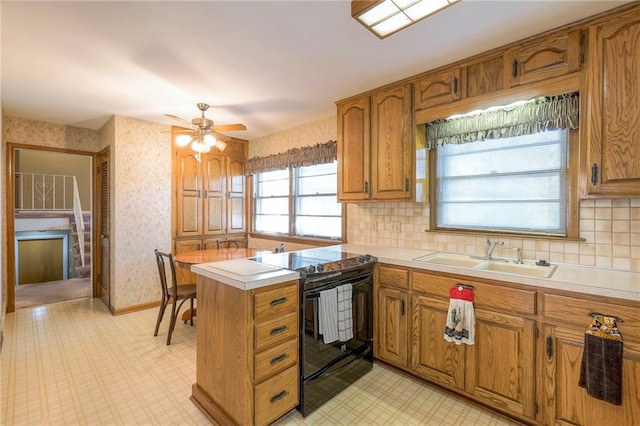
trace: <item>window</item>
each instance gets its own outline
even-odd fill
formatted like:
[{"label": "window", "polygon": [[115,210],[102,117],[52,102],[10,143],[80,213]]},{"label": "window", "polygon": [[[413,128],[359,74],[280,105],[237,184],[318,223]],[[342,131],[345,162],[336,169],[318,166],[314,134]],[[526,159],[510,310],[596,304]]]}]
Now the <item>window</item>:
[{"label": "window", "polygon": [[342,239],[342,205],[337,202],[337,162],[329,163],[254,174],[254,211],[253,230],[257,232],[302,237],[338,240]]},{"label": "window", "polygon": [[436,227],[441,228],[500,231],[567,236],[567,182],[569,130],[553,130],[528,135],[458,144],[447,144],[437,147],[436,186]]}]

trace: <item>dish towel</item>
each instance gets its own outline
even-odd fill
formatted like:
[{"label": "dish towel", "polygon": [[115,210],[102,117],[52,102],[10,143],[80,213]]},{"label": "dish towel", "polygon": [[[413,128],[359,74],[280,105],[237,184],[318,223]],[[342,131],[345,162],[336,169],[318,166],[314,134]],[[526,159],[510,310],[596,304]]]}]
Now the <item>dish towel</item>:
[{"label": "dish towel", "polygon": [[450,301],[447,319],[444,334],[444,339],[450,342],[453,342],[459,345],[463,344],[473,345],[475,336],[475,317],[473,304],[474,296],[473,290],[469,288],[461,286],[455,286],[450,289]]},{"label": "dish towel", "polygon": [[352,304],[352,284],[345,284],[337,287],[337,316],[338,340],[343,341],[347,341],[353,338],[353,327]]},{"label": "dish towel", "polygon": [[621,405],[622,371],[622,339],[614,318],[596,314],[591,324],[585,333],[584,348],[580,373],[579,386],[585,388],[589,396],[617,405]]},{"label": "dish towel", "polygon": [[318,310],[319,333],[323,336],[323,340],[325,344],[331,343],[338,340],[338,306],[337,289],[335,288],[320,291]]}]

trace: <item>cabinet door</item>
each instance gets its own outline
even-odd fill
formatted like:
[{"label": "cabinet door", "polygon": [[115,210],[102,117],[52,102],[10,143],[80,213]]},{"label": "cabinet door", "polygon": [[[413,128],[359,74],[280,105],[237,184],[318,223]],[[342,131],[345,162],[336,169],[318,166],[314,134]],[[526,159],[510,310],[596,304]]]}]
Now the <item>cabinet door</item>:
[{"label": "cabinet door", "polygon": [[379,200],[399,200],[412,198],[413,162],[413,139],[411,99],[411,84],[407,84],[389,88],[372,95],[371,138],[372,188],[371,198]]},{"label": "cabinet door", "polygon": [[465,69],[466,73],[464,97],[468,98],[495,92],[504,88],[504,60],[502,55],[497,57],[486,59],[480,62],[468,65]]},{"label": "cabinet door", "polygon": [[476,309],[475,345],[467,346],[467,365],[466,390],[480,400],[492,406],[527,417],[535,418],[535,321],[505,314]]},{"label": "cabinet door", "polygon": [[379,306],[378,307],[378,336],[377,341],[379,358],[401,367],[408,367],[408,343],[407,292],[385,288],[381,288],[378,295]]},{"label": "cabinet door", "polygon": [[337,172],[338,182],[338,200],[343,201],[353,201],[370,199],[370,97],[364,97],[337,105],[337,119],[338,133],[337,148],[338,168]]},{"label": "cabinet door", "polygon": [[176,180],[176,206],[175,210],[176,236],[201,236],[203,228],[202,222],[202,181],[200,165],[195,156],[195,152],[190,149],[177,150],[174,175]]},{"label": "cabinet door", "polygon": [[545,418],[543,424],[567,425],[566,424],[589,426],[616,425],[635,425],[640,417],[640,404],[637,399],[640,394],[640,343],[623,341],[622,386],[622,405],[618,406],[590,397],[584,388],[578,386],[584,343],[584,332],[586,325],[583,329],[557,328],[546,325],[543,332],[545,349],[543,355],[544,359],[545,387],[546,394],[544,400],[548,404],[544,408]]},{"label": "cabinet door", "polygon": [[623,197],[636,197],[640,195],[640,128],[640,15],[636,10],[634,14],[621,16],[590,28],[589,32],[588,81],[588,102],[586,119],[581,120],[586,126],[589,143],[587,151],[588,157],[583,169],[588,194],[596,194]]},{"label": "cabinet door", "polygon": [[228,158],[227,173],[228,191],[226,228],[228,233],[246,232],[246,204],[245,181],[245,161],[241,159]]},{"label": "cabinet door", "polygon": [[203,216],[204,220],[203,235],[214,235],[224,233],[226,225],[226,214],[225,207],[226,201],[225,197],[226,193],[226,180],[225,157],[210,154],[202,156],[202,161],[204,196],[204,205]]},{"label": "cabinet door", "polygon": [[460,77],[461,73],[460,68],[455,68],[431,73],[416,81],[414,86],[415,108],[417,110],[428,108],[433,106],[452,102],[461,99],[461,81]]},{"label": "cabinet door", "polygon": [[573,31],[556,34],[511,49],[505,56],[505,70],[508,74],[507,80],[512,87],[536,81],[540,81],[574,72],[580,70],[582,60],[581,33],[578,29]]},{"label": "cabinet door", "polygon": [[465,346],[445,341],[443,336],[448,313],[449,302],[421,296],[412,296],[411,343],[411,369],[424,378],[451,387],[464,389],[465,363]]}]

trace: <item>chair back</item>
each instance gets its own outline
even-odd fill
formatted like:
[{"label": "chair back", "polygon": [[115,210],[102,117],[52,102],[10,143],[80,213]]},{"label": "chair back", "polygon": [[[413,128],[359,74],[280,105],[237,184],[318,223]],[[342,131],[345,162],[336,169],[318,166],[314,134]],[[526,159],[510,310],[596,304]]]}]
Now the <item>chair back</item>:
[{"label": "chair back", "polygon": [[[175,296],[177,282],[173,254],[161,252],[157,249],[155,249],[155,253],[163,297],[167,298],[171,296]],[[170,286],[167,277],[167,268],[171,276],[171,284]]]},{"label": "chair back", "polygon": [[274,249],[274,253],[283,253],[285,250],[285,245],[286,244],[282,243]]},{"label": "chair back", "polygon": [[217,247],[218,249],[225,248],[238,248],[242,247],[244,248],[248,247],[248,241],[246,240],[240,240],[230,239],[222,240],[219,239],[215,242],[217,243]]}]

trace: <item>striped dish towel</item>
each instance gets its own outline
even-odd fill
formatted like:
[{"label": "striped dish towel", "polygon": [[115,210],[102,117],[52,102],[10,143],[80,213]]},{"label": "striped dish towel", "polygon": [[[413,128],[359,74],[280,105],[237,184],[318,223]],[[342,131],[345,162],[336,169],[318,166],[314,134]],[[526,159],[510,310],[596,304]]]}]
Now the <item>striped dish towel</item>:
[{"label": "striped dish towel", "polygon": [[338,297],[336,288],[320,291],[318,310],[319,324],[319,332],[323,337],[324,344],[328,344],[338,340]]},{"label": "striped dish towel", "polygon": [[344,284],[344,285],[337,287],[337,316],[338,338],[341,341],[347,341],[353,338],[353,325],[352,302],[352,284]]}]

